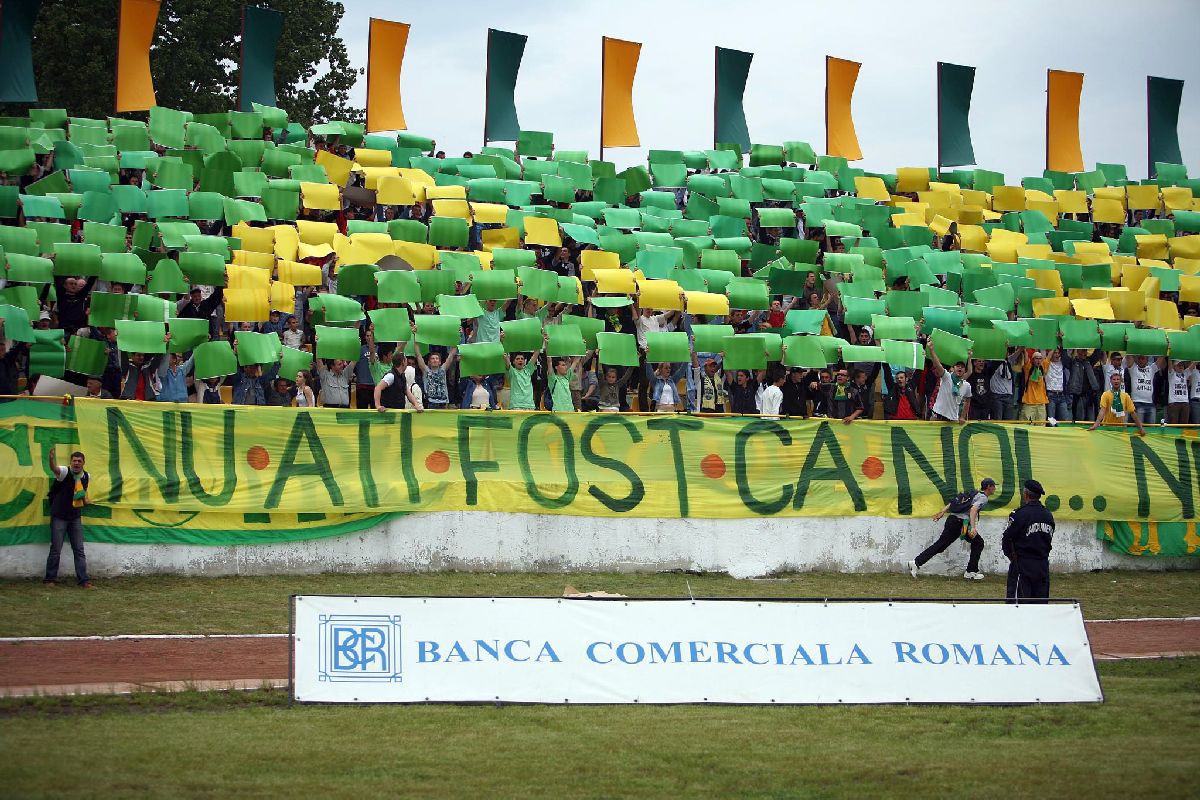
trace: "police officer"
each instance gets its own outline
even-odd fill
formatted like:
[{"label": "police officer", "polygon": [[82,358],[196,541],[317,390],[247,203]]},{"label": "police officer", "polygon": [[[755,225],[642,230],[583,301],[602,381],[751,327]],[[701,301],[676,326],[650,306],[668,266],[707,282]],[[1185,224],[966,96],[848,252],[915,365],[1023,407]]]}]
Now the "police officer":
[{"label": "police officer", "polygon": [[1032,603],[1046,603],[1049,595],[1049,570],[1048,557],[1052,547],[1052,540],[1055,524],[1052,514],[1043,506],[1040,499],[1045,493],[1041,483],[1031,479],[1024,484],[1022,492],[1023,505],[1010,515],[1008,525],[1002,536],[1001,549],[1010,561],[1006,596],[1009,603],[1024,601]]}]

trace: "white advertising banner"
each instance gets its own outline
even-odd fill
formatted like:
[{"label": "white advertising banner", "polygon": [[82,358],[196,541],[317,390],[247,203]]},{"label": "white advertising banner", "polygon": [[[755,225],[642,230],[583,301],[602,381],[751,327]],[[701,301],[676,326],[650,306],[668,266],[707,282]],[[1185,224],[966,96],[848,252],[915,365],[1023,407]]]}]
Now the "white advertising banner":
[{"label": "white advertising banner", "polygon": [[693,600],[596,600],[541,598],[428,598],[299,596],[294,599],[293,694],[299,702],[723,703],[749,704],[1101,702],[1102,695],[1078,604],[1021,605],[931,602],[796,602]]}]

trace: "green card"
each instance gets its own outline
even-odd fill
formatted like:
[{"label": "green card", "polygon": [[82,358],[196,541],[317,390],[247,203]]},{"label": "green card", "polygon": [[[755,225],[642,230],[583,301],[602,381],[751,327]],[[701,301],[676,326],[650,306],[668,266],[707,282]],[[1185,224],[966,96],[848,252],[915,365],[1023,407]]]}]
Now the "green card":
[{"label": "green card", "polygon": [[557,302],[559,295],[559,286],[558,275],[554,272],[533,267],[519,269],[518,274],[521,280],[521,295],[549,302]]},{"label": "green card", "polygon": [[382,271],[375,274],[377,284],[378,300],[383,303],[413,304],[421,302],[422,298],[421,286],[417,273],[408,271]]},{"label": "green card", "polygon": [[537,317],[501,322],[502,339],[504,351],[509,353],[522,352],[532,352],[541,348],[543,343],[542,321]]},{"label": "green card", "polygon": [[466,319],[476,318],[483,315],[484,311],[475,295],[451,295],[443,294],[438,296],[436,301],[441,314]]},{"label": "green card", "polygon": [[208,342],[198,345],[194,352],[194,376],[198,380],[231,375],[237,372],[238,366],[237,357],[228,341],[221,340]]},{"label": "green card", "polygon": [[317,357],[323,359],[339,359],[349,361],[357,361],[361,354],[361,345],[358,327],[343,328],[321,325],[316,325],[315,330],[317,345]]},{"label": "green card", "polygon": [[1032,332],[1027,320],[992,320],[992,327],[1004,333],[1009,345],[1016,346],[1032,346]]},{"label": "green card", "polygon": [[515,270],[482,270],[471,273],[471,291],[480,300],[503,300],[514,299],[519,295],[515,280],[516,274]]},{"label": "green card", "polygon": [[518,267],[523,266],[532,267],[536,265],[536,253],[530,250],[507,248],[497,248],[492,251],[494,269],[506,270],[514,270]]},{"label": "green card", "polygon": [[828,315],[824,309],[810,309],[806,310],[792,310],[787,312],[782,332],[784,336],[795,334],[820,334],[824,321]]},{"label": "green card", "polygon": [[1062,335],[1062,347],[1069,349],[1086,349],[1091,350],[1100,347],[1101,341],[1098,323],[1094,320],[1082,319],[1064,319],[1059,321],[1059,325]]},{"label": "green card", "polygon": [[998,329],[977,327],[972,327],[967,330],[968,337],[975,341],[971,358],[994,361],[1003,360],[1007,357],[1008,339],[1004,332]]},{"label": "green card", "polygon": [[421,314],[414,317],[417,325],[416,341],[421,344],[431,344],[447,346],[456,346],[460,343],[462,319],[454,316]]},{"label": "green card", "polygon": [[[7,253],[8,268],[7,279],[12,282],[33,283],[44,284],[53,282],[54,274],[54,265],[51,260],[37,256],[31,256],[18,253]],[[3,250],[0,250],[0,261],[4,258]]]},{"label": "green card", "polygon": [[949,367],[960,361],[969,363],[969,353],[973,345],[972,340],[949,333],[943,330],[939,329],[932,332],[931,339],[936,353],[943,364]]},{"label": "green card", "polygon": [[584,355],[588,350],[579,328],[574,325],[559,324],[546,326],[545,330],[548,336],[547,353],[552,357],[571,357]]},{"label": "green card", "polygon": [[626,307],[632,305],[632,298],[625,296],[593,296],[590,300],[591,304],[598,308],[617,308]]},{"label": "green card", "polygon": [[782,361],[783,365],[788,367],[821,368],[828,366],[828,361],[820,342],[817,337],[805,335],[792,335],[783,340]]},{"label": "green card", "polygon": [[601,332],[596,335],[599,348],[599,360],[601,364],[614,366],[635,367],[639,366],[639,358],[636,335],[607,332]]},{"label": "green card", "polygon": [[959,309],[930,307],[925,307],[922,313],[922,332],[928,336],[934,329],[939,329],[955,335],[961,335],[965,326],[966,318],[965,312]]},{"label": "green card", "polygon": [[763,339],[756,336],[737,335],[724,338],[723,353],[723,370],[754,370],[767,368],[767,346]]},{"label": "green card", "polygon": [[1167,345],[1166,332],[1160,329],[1144,329],[1132,328],[1127,331],[1127,352],[1131,355],[1140,355],[1157,356],[1166,355],[1168,349]]},{"label": "green card", "polygon": [[731,308],[739,309],[762,310],[769,308],[770,302],[768,287],[766,282],[753,278],[740,278],[734,277],[726,288]]},{"label": "green card", "polygon": [[35,341],[34,334],[27,311],[22,307],[0,303],[0,320],[4,320],[4,332],[6,338],[16,341],[30,343]]},{"label": "green card", "polygon": [[690,362],[691,354],[687,334],[683,332],[652,332],[646,332],[647,352],[647,360],[654,362],[664,362],[679,363]]},{"label": "green card", "polygon": [[44,375],[61,378],[65,373],[66,353],[63,341],[64,332],[61,328],[48,330],[33,330],[34,342],[31,346],[29,355],[28,370],[31,375]]},{"label": "green card", "polygon": [[185,281],[193,285],[226,286],[226,264],[224,260],[219,254],[212,253],[184,251],[179,253],[178,262],[181,273]]},{"label": "green card", "polygon": [[357,322],[364,319],[364,314],[360,303],[352,298],[325,293],[318,295],[311,300],[310,304],[314,311],[322,311],[324,321],[329,323],[342,322]]},{"label": "green card", "polygon": [[408,310],[403,308],[381,308],[367,312],[374,326],[373,336],[376,342],[398,342],[407,341],[412,338],[411,319]]},{"label": "green card", "polygon": [[841,299],[845,312],[845,320],[848,324],[859,325],[871,324],[874,316],[886,314],[886,302],[882,299],[852,297],[842,294]]},{"label": "green card", "polygon": [[871,317],[871,325],[873,329],[875,339],[880,340],[888,339],[895,340],[916,340],[916,320],[911,317],[893,317],[876,314]]},{"label": "green card", "polygon": [[136,295],[93,292],[90,297],[89,324],[93,326],[111,328],[116,327],[116,320],[133,318],[136,307]]},{"label": "green card", "polygon": [[444,294],[454,294],[457,281],[454,272],[436,270],[424,270],[416,273],[421,287],[421,302],[435,302],[438,296]]},{"label": "green card", "polygon": [[1128,332],[1135,327],[1133,323],[1121,322],[1099,323],[1102,349],[1109,352],[1126,350],[1126,339]]},{"label": "green card", "polygon": [[593,350],[597,349],[596,335],[605,329],[605,320],[577,315],[564,315],[561,324],[573,326],[579,329],[588,350]]},{"label": "green card", "polygon": [[692,324],[692,331],[694,338],[694,347],[697,353],[719,353],[724,347],[724,338],[734,336],[734,328],[730,325],[704,324],[705,325]]},{"label": "green card", "polygon": [[974,293],[975,303],[990,306],[1006,311],[1012,310],[1016,303],[1016,291],[1009,283],[976,289]]},{"label": "green card", "polygon": [[235,331],[235,337],[238,362],[240,366],[273,364],[279,360],[282,350],[282,346],[279,336],[273,333],[259,333],[243,331]]},{"label": "green card", "polygon": [[482,343],[464,344],[459,346],[460,374],[464,376],[503,374],[506,370],[503,358],[503,346],[498,342],[480,342]]},{"label": "green card", "polygon": [[279,376],[294,381],[296,374],[310,369],[313,362],[313,356],[310,352],[285,346],[281,350]]},{"label": "green card", "polygon": [[167,330],[165,322],[118,319],[116,323],[118,347],[123,352],[137,352],[151,354],[161,354],[166,353],[166,343],[165,338]]},{"label": "green card", "polygon": [[89,376],[100,376],[104,373],[108,362],[107,349],[105,343],[100,340],[76,336],[72,336],[69,341],[66,357],[66,370]]},{"label": "green card", "polygon": [[68,243],[54,244],[54,274],[61,276],[99,276],[102,263],[102,251],[98,246],[89,244]]},{"label": "green card", "polygon": [[884,353],[886,363],[919,370],[924,368],[926,354],[923,346],[914,341],[898,341],[885,339],[880,342]]},{"label": "green card", "polygon": [[168,322],[168,331],[172,335],[167,350],[172,353],[182,353],[191,351],[201,344],[208,341],[210,329],[208,319],[178,318],[170,318]]},{"label": "green card", "polygon": [[151,294],[167,294],[180,295],[189,293],[189,284],[184,278],[179,266],[175,261],[168,259],[162,259],[155,267],[148,282],[146,291]]},{"label": "green card", "polygon": [[1187,332],[1173,331],[1168,331],[1167,335],[1171,359],[1193,361],[1200,360],[1200,337]]}]

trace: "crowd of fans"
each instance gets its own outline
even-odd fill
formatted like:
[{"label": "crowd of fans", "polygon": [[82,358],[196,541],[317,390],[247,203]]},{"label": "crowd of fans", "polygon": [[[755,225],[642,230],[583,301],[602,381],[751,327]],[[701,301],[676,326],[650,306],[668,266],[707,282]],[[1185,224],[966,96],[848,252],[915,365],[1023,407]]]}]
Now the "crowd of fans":
[{"label": "crowd of fans", "polygon": [[[724,351],[696,347],[694,325],[727,325],[735,335],[788,333],[789,311],[822,311],[821,333],[860,346],[878,345],[872,325],[848,321],[842,290],[854,278],[828,255],[878,250],[879,233],[865,224],[854,236],[832,235],[825,225],[810,225],[799,202],[794,226],[769,228],[760,223],[762,209],[792,207],[788,200],[755,201],[743,232],[753,247],[779,248],[781,240],[794,239],[816,244],[802,289],[770,293],[764,308],[729,308],[726,314],[693,314],[682,292],[678,309],[642,307],[640,291],[628,292],[628,305],[594,302],[601,294],[580,255],[597,247],[563,236],[563,247],[521,244],[534,253],[537,268],[580,281],[576,302],[546,301],[526,296],[481,302],[482,315],[460,319],[460,345],[505,341],[504,322],[537,318],[545,331],[581,316],[600,321],[604,332],[635,335],[638,345],[638,364],[606,365],[590,337],[588,351],[565,357],[548,357],[546,348],[503,354],[504,366],[491,374],[464,374],[458,346],[417,343],[417,319],[440,313],[438,302],[387,304],[368,294],[354,296],[366,312],[383,307],[406,307],[413,322],[410,342],[378,341],[369,317],[358,322],[360,353],[357,359],[314,358],[311,368],[280,375],[280,364],[244,364],[228,376],[195,378],[192,353],[126,352],[113,328],[90,323],[90,302],[95,293],[146,293],[149,287],[89,276],[59,275],[39,286],[32,327],[103,342],[108,362],[97,374],[64,373],[66,382],[85,387],[84,396],[125,400],[279,406],[432,410],[450,408],[737,414],[841,419],[1080,421],[1114,423],[1200,423],[1200,371],[1194,362],[1091,348],[1008,346],[1002,356],[944,364],[923,330],[914,340],[927,355],[923,366],[843,360],[839,349],[824,367],[789,367],[786,338],[776,358],[761,369],[724,369]],[[236,342],[237,331],[275,334],[283,346],[319,354],[315,297],[338,293],[338,252],[297,259],[321,268],[320,284],[296,287],[294,302],[257,322],[228,321],[223,286],[196,283],[185,296],[163,293],[175,306],[170,318],[208,320],[211,340]],[[430,224],[435,203],[417,198],[410,205],[381,205],[351,190],[365,188],[365,173],[355,170],[339,193],[340,209],[299,210],[299,220],[334,223],[342,236],[402,219]],[[41,376],[31,369],[30,344],[0,337],[0,396],[37,393]],[[0,226],[26,226],[38,220],[25,205],[25,189],[57,171],[53,150],[39,155],[24,175],[0,174],[0,185],[21,188],[15,216],[0,219]],[[1094,223],[1090,242],[1114,239],[1153,220],[1170,220],[1171,210],[1163,206],[1129,212],[1125,223]],[[646,335],[671,331],[689,334],[688,360],[652,361]],[[941,236],[930,229],[906,245],[949,254],[965,248],[955,224]],[[356,151],[337,137],[308,135],[307,147],[354,161]],[[466,245],[440,249],[467,253],[487,249],[486,232],[503,224],[471,222]],[[907,270],[898,276],[881,260],[884,285],[876,292],[914,290]],[[118,183],[153,190],[145,168],[125,167],[114,173]],[[135,228],[148,222],[145,212],[113,215],[127,233],[127,248],[134,251]],[[685,186],[666,189],[675,199],[665,218],[679,219],[694,193]],[[1154,297],[1178,303],[1182,317],[1200,316],[1200,309],[1175,290],[1155,292]],[[237,236],[227,218],[197,223],[203,236]],[[179,259],[181,250],[154,239],[148,264]],[[750,278],[761,270],[744,248],[738,255],[737,276]],[[85,222],[68,216],[69,242],[86,242]],[[549,200],[534,192],[531,201],[543,209],[569,209],[567,200]],[[923,285],[948,288],[950,274],[936,271]],[[733,172],[710,166],[687,170],[686,177]],[[257,227],[290,223],[284,218],[237,223]],[[844,184],[825,188],[823,197],[850,195]],[[454,292],[470,293],[470,280],[459,275]],[[576,188],[573,202],[591,202],[593,193]],[[898,192],[893,199],[916,203],[919,192]],[[643,198],[633,193],[625,205],[638,209]],[[41,256],[55,261],[55,248],[41,248]],[[1071,219],[1088,224],[1089,214],[1075,213]],[[276,138],[268,127],[263,140]]]}]

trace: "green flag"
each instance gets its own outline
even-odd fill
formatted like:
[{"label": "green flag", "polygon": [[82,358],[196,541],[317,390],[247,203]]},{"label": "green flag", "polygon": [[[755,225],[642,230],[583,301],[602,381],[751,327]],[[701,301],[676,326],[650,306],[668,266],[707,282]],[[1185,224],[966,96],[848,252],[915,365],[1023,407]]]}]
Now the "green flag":
[{"label": "green flag", "polygon": [[715,47],[715,73],[714,142],[736,143],[744,154],[750,149],[750,141],[743,104],[743,98],[753,54],[724,48]]},{"label": "green flag", "polygon": [[1148,140],[1148,174],[1153,177],[1156,173],[1155,162],[1163,162],[1177,164],[1182,163],[1182,159],[1178,134],[1178,121],[1184,81],[1157,77],[1147,77]]},{"label": "green flag", "polygon": [[239,95],[239,107],[242,112],[254,112],[256,103],[267,106],[276,106],[276,97],[274,81],[276,50],[283,26],[283,13],[271,9],[248,5],[243,8],[241,83]]},{"label": "green flag", "polygon": [[937,67],[938,107],[938,142],[939,166],[974,165],[975,161],[969,125],[969,116],[975,71],[975,67],[938,62]]},{"label": "green flag", "polygon": [[32,48],[33,28],[41,0],[5,0],[0,17],[0,103],[34,103],[38,101],[33,63]]},{"label": "green flag", "polygon": [[517,141],[520,135],[520,127],[515,106],[515,87],[527,38],[523,35],[489,28],[488,33],[486,79],[485,141]]}]

